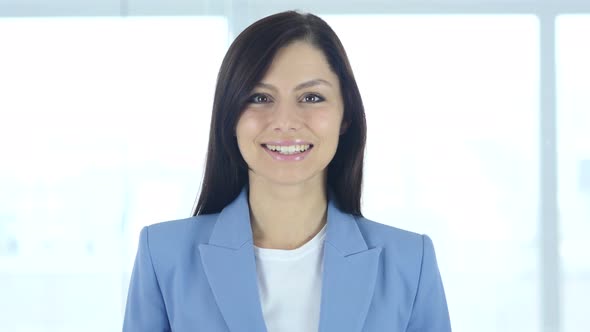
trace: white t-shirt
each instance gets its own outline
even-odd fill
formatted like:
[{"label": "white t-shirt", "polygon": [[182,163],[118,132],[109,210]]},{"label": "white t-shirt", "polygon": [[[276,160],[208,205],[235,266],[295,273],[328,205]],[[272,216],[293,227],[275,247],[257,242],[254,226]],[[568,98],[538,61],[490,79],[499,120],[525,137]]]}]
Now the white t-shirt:
[{"label": "white t-shirt", "polygon": [[254,245],[257,269],[259,292],[263,314],[268,332],[308,332],[317,331],[319,326],[323,263],[323,252],[326,224],[319,233],[301,247],[291,250],[261,248]]}]

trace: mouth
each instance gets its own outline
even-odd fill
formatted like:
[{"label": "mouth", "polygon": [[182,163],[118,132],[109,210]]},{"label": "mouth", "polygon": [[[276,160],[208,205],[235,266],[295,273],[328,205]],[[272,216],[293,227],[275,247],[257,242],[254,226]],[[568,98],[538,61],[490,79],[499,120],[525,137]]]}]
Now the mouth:
[{"label": "mouth", "polygon": [[279,153],[283,155],[291,155],[295,154],[302,153],[312,148],[314,146],[311,144],[307,144],[285,145],[280,145],[262,144],[263,147],[270,151]]},{"label": "mouth", "polygon": [[310,152],[314,148],[313,144],[302,144],[282,145],[264,144],[260,144],[268,154],[276,160],[285,161],[296,161],[303,160]]}]

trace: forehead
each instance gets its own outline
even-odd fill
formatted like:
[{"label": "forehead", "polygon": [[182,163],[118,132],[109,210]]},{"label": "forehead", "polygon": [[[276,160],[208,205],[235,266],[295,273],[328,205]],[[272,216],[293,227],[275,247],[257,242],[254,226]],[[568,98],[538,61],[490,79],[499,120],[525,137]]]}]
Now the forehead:
[{"label": "forehead", "polygon": [[305,41],[296,41],[278,50],[262,81],[271,84],[275,81],[293,81],[297,82],[302,80],[317,79],[324,79],[334,84],[338,84],[338,76],[332,71],[323,51]]}]

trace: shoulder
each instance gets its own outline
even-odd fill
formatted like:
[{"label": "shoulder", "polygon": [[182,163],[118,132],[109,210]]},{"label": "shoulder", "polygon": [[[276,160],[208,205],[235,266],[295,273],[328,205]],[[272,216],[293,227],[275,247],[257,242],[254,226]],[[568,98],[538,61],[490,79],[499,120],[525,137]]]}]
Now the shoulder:
[{"label": "shoulder", "polygon": [[425,235],[405,230],[381,223],[362,217],[355,217],[356,222],[369,247],[373,247],[377,246],[382,247],[391,247],[403,250],[414,250],[420,248],[422,248]]},{"label": "shoulder", "polygon": [[157,223],[144,227],[142,233],[145,237],[151,253],[161,259],[168,259],[183,253],[184,252],[189,252],[200,243],[207,243],[212,230],[216,221],[218,214],[211,214],[209,215],[203,215],[182,219],[165,221]]},{"label": "shoulder", "polygon": [[405,230],[381,223],[362,217],[356,217],[355,220],[369,248],[373,248],[378,247],[382,248],[382,259],[388,262],[394,262],[394,265],[399,268],[406,268],[413,271],[419,271],[425,256],[429,256],[434,254],[434,249],[431,239],[426,235]]},{"label": "shoulder", "polygon": [[[392,298],[396,301],[397,312],[405,312],[408,321],[406,331],[451,331],[449,316],[444,289],[436,258],[433,244],[429,236],[408,231],[362,218],[357,217],[356,222],[369,248],[381,247],[381,257],[382,281],[380,289],[381,299]],[[386,306],[387,299],[380,304]],[[385,287],[385,283],[395,286]]]}]

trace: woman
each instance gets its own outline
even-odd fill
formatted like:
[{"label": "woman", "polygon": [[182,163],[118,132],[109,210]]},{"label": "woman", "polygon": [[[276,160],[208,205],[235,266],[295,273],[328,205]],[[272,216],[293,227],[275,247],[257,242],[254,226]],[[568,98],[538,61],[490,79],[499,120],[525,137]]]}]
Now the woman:
[{"label": "woman", "polygon": [[363,218],[360,209],[362,173],[366,128],[363,104],[351,68],[339,39],[326,23],[317,16],[289,11],[266,17],[244,30],[231,45],[222,63],[215,94],[205,176],[193,217],[149,226],[142,229],[125,312],[124,331],[230,331],[234,332],[337,331],[428,331],[445,332],[451,330],[445,296],[431,239]]}]

